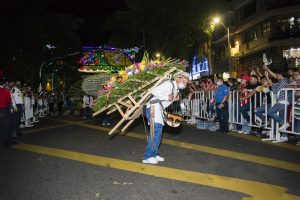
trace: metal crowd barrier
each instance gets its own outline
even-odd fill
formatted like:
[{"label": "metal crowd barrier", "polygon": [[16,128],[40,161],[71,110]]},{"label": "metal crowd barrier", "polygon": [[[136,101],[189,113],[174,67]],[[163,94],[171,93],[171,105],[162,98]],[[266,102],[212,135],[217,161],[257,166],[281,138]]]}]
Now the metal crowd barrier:
[{"label": "metal crowd barrier", "polygon": [[[289,123],[290,125],[290,127],[280,131],[278,130],[278,123],[275,129],[279,131],[277,131],[273,142],[282,142],[282,140],[280,138],[280,133],[287,133],[296,135],[300,135],[300,120],[295,117],[295,113],[294,112],[297,107],[297,102],[299,103],[298,99],[295,97],[298,96],[300,97],[300,88],[283,88],[285,89],[280,90],[284,92],[285,98],[287,101],[288,99],[290,103],[289,105],[285,105],[284,110],[284,124]],[[299,130],[296,130],[296,123],[299,124],[299,125],[297,125]],[[288,114],[289,112],[289,116]]]},{"label": "metal crowd barrier", "polygon": [[[297,92],[300,96],[300,88],[285,88],[281,90],[285,93],[285,100],[291,95],[290,100],[290,105],[285,105],[284,112],[284,123],[292,122],[291,123],[290,129],[285,129],[281,131],[278,130],[279,127],[278,124],[268,117],[268,112],[270,107],[272,107],[276,104],[276,94],[270,93],[271,99],[271,103],[269,108],[267,104],[266,99],[263,98],[263,93],[255,93],[251,99],[250,97],[250,108],[248,112],[250,120],[247,125],[254,128],[262,128],[270,133],[268,137],[261,140],[268,141],[273,141],[274,143],[287,141],[285,140],[281,140],[281,133],[288,133],[298,135],[300,135],[299,129],[297,133],[295,130],[295,122],[299,123],[295,117],[294,113],[292,112],[288,117],[290,108],[294,112],[295,107],[296,97]],[[214,116],[215,112],[213,112],[212,105],[210,101],[215,95],[211,92],[205,92],[201,91],[199,92],[195,92],[191,99],[185,98],[180,101],[175,102],[167,108],[167,111],[176,114],[188,117],[199,119],[204,119],[208,120]],[[240,100],[240,96],[237,90],[230,93],[228,101],[229,119],[229,123],[241,126],[246,123],[241,113]],[[261,106],[265,106],[264,120],[262,121],[268,122],[263,125],[255,113],[256,109]],[[252,98],[254,101],[253,103]]]}]

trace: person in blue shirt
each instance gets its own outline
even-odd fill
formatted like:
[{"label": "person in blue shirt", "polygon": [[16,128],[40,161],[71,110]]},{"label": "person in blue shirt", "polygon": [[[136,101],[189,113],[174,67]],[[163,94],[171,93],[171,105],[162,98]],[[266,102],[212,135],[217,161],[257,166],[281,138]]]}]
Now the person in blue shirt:
[{"label": "person in blue shirt", "polygon": [[220,131],[226,134],[229,130],[228,123],[229,117],[228,108],[228,104],[229,88],[224,84],[224,80],[222,78],[218,78],[216,83],[218,87],[216,90],[215,95],[215,99],[217,114],[217,120],[219,121],[220,125]]}]

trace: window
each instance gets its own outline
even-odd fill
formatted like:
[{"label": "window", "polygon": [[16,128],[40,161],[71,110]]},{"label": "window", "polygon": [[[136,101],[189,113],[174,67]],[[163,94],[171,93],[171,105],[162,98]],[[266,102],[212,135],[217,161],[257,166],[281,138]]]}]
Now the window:
[{"label": "window", "polygon": [[256,41],[258,39],[257,36],[257,32],[256,28],[253,28],[248,30],[244,33],[243,38],[243,43],[248,43],[252,41]]},{"label": "window", "polygon": [[262,27],[262,33],[263,37],[268,36],[270,34],[271,30],[271,23],[269,22],[265,23],[264,23]]}]

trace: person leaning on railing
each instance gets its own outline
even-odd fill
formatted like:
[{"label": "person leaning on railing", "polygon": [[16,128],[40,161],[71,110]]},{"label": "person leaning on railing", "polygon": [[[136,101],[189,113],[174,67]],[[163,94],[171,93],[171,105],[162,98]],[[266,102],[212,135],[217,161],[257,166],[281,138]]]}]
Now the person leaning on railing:
[{"label": "person leaning on railing", "polygon": [[[253,115],[255,107],[259,104],[259,95],[256,95],[256,99],[254,96],[249,96],[248,98],[249,93],[260,85],[259,81],[258,83],[258,77],[255,75],[250,76],[252,77],[247,76],[243,76],[242,80],[241,85],[246,84],[245,86],[243,89],[242,85],[240,89],[241,93],[241,99],[240,97],[241,106],[240,111],[242,115],[246,121],[245,125],[243,125],[243,130],[240,130],[239,133],[250,134],[251,130],[250,126],[249,128],[248,126],[252,124],[250,116],[248,113],[250,110],[251,107],[252,113],[251,111],[252,116],[252,120],[254,117]],[[250,84],[247,84],[244,82],[250,82]]]},{"label": "person leaning on railing", "polygon": [[234,78],[229,78],[227,82],[229,88],[231,92],[236,91],[238,88],[237,80]]},{"label": "person leaning on railing", "polygon": [[[296,90],[294,94],[295,96],[293,104],[294,104],[293,108],[290,113],[289,120],[291,124],[293,119],[294,121],[294,130],[290,130],[300,134],[300,73],[298,70],[299,69],[292,69],[292,72],[289,87],[292,88],[299,89],[299,90]],[[295,135],[297,141],[296,144],[299,145],[300,145],[300,135]]]},{"label": "person leaning on railing", "polygon": [[265,118],[263,114],[266,112],[266,107],[268,111],[271,107],[271,96],[270,91],[271,91],[268,79],[266,76],[262,76],[261,78],[260,76],[260,81],[261,85],[255,88],[246,96],[240,99],[246,99],[251,97],[255,95],[257,92],[262,94],[262,96],[263,104],[255,109],[254,111],[260,122],[256,125],[260,125],[265,126],[266,124]]},{"label": "person leaning on railing", "polygon": [[[287,87],[289,83],[289,80],[285,75],[283,71],[272,72],[274,71],[270,70],[268,66],[264,66],[264,68],[267,72],[267,74],[275,78],[278,82],[272,84],[272,90],[275,95],[279,92],[276,99],[277,103],[271,107],[267,115],[280,125],[279,130],[284,130],[290,126],[289,123],[288,123],[284,121],[285,111],[285,107],[289,105],[291,103],[285,97],[285,91],[279,91],[282,89]],[[285,133],[281,133],[281,140],[288,140],[287,134]],[[279,111],[279,115],[277,114]]]},{"label": "person leaning on railing", "polygon": [[209,118],[214,118],[216,110],[215,111],[214,102],[215,104],[213,97],[215,94],[215,92],[218,87],[216,83],[214,82],[214,78],[211,76],[207,78],[207,80],[205,90],[205,95],[211,99],[208,99],[208,108]]},{"label": "person leaning on railing", "polygon": [[[298,91],[297,91],[295,95],[296,95],[295,97],[294,108],[291,113],[291,119],[294,118],[294,129],[293,131],[297,133],[300,133],[300,90]],[[299,145],[300,145],[300,135],[295,135],[297,141],[296,144]],[[295,116],[292,116],[293,115]]]}]

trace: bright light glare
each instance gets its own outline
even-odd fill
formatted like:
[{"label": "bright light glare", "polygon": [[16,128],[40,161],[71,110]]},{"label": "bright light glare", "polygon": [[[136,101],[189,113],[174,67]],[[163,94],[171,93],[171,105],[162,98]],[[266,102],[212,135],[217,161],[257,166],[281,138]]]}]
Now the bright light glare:
[{"label": "bright light glare", "polygon": [[156,57],[159,58],[160,57],[160,53],[156,53]]},{"label": "bright light glare", "polygon": [[213,19],[214,24],[215,23],[216,24],[220,23],[220,18],[216,17]]}]

